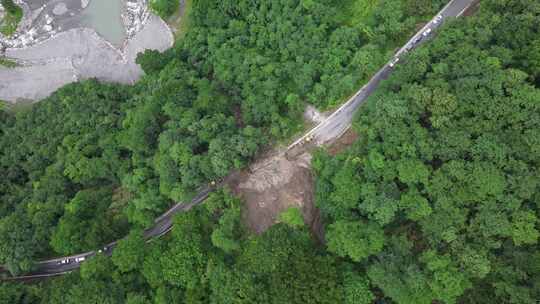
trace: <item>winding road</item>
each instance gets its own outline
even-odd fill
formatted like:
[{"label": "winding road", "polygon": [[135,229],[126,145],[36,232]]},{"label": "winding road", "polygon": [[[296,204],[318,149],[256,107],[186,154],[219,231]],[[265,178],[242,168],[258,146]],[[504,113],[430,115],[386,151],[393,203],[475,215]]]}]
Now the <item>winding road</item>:
[{"label": "winding road", "polygon": [[[387,78],[392,71],[399,58],[429,38],[433,31],[441,25],[445,19],[461,16],[466,9],[477,0],[452,0],[428,23],[407,42],[395,55],[392,60],[380,69],[371,79],[368,83],[324,121],[319,124],[289,146],[285,153],[290,157],[304,153],[309,146],[316,145],[321,145],[341,136],[350,126],[356,111],[377,87],[381,81]],[[6,280],[22,280],[60,275],[79,268],[80,263],[96,254],[96,250],[75,255],[36,262],[34,272],[24,276],[4,278]],[[188,203],[178,203],[155,220],[154,226],[144,231],[144,238],[149,242],[154,238],[159,237],[169,232],[172,228],[172,218],[176,213],[188,210],[204,201],[212,191],[220,187],[220,182],[216,185],[205,187]],[[110,256],[116,245],[115,241],[98,250]]]}]

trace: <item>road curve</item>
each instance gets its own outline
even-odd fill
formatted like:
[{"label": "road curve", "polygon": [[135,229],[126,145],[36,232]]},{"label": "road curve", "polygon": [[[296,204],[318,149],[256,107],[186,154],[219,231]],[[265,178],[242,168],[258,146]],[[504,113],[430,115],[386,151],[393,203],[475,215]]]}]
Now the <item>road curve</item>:
[{"label": "road curve", "polygon": [[[350,126],[356,111],[367,98],[378,86],[381,81],[387,78],[392,71],[394,65],[389,62],[376,73],[367,84],[362,87],[358,92],[324,121],[319,124],[289,146],[286,154],[297,154],[304,151],[306,143],[321,145],[342,135]],[[81,262],[95,255],[97,251],[90,251],[84,253],[37,262],[33,271],[23,276],[15,277],[7,277],[2,280],[23,280],[61,275],[69,272],[80,267]],[[445,19],[460,16],[475,0],[452,0],[427,24],[408,41],[395,55],[393,61],[414,48],[431,36],[422,34],[427,30],[431,28],[431,33],[442,24]],[[176,213],[186,211],[203,202],[211,192],[220,187],[221,183],[216,184],[218,185],[205,187],[188,203],[179,203],[175,205],[155,220],[154,226],[144,231],[144,237],[148,242],[169,232],[172,228],[172,218]],[[110,256],[116,245],[116,240],[98,251]],[[436,23],[434,21],[439,15],[443,18]],[[6,273],[5,267],[0,267],[0,272]]]},{"label": "road curve", "polygon": [[[32,278],[43,278],[68,273],[73,270],[79,268],[81,262],[77,262],[77,259],[84,258],[83,261],[95,255],[97,251],[91,251],[64,257],[56,258],[37,262],[35,266],[35,270],[30,273],[23,276],[13,277],[7,277],[3,280],[24,280]],[[197,205],[202,203],[208,196],[214,190],[221,186],[221,183],[213,187],[207,187],[203,189],[188,203],[178,203],[154,221],[154,226],[144,231],[143,236],[148,243],[154,238],[159,237],[169,232],[172,228],[172,219],[175,213],[186,211]],[[110,256],[115,247],[117,242],[114,241],[99,249],[101,253]],[[69,261],[67,264],[61,261]]]}]

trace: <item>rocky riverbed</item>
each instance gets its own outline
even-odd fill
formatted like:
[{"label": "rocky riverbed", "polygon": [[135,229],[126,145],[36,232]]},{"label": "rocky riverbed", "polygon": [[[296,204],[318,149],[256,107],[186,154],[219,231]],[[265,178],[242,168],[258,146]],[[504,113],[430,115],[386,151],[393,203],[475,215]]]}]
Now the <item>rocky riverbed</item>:
[{"label": "rocky riverbed", "polygon": [[0,99],[12,102],[23,100],[31,100],[36,101],[46,97],[60,87],[68,83],[87,78],[97,78],[103,81],[126,83],[133,83],[144,73],[135,63],[136,53],[149,49],[164,50],[172,46],[173,36],[167,24],[148,10],[146,0],[107,0],[111,1],[121,1],[124,6],[120,19],[126,33],[122,43],[114,43],[105,39],[94,28],[83,25],[82,18],[93,0],[17,0],[26,13],[17,32],[13,37],[0,37],[1,50],[0,55],[17,61],[21,66],[14,68],[0,67]]}]

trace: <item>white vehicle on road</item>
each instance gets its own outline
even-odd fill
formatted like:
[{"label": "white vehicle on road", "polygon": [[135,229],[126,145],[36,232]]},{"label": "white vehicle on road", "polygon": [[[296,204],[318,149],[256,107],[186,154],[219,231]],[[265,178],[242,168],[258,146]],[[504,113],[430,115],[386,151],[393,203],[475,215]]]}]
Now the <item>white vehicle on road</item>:
[{"label": "white vehicle on road", "polygon": [[425,37],[429,35],[431,33],[432,29],[430,28],[429,28],[421,34]]},{"label": "white vehicle on road", "polygon": [[64,259],[60,260],[57,264],[62,265],[68,264],[70,262],[69,259]]},{"label": "white vehicle on road", "polygon": [[442,15],[438,15],[438,17],[437,15],[433,21],[433,24],[438,24],[442,19],[443,18]]},{"label": "white vehicle on road", "polygon": [[397,63],[398,61],[399,63],[399,58],[397,57],[395,58],[394,59],[390,61],[389,65],[392,69]]},{"label": "white vehicle on road", "polygon": [[75,262],[79,263],[85,260],[86,259],[83,255],[83,257],[79,257],[75,258]]}]

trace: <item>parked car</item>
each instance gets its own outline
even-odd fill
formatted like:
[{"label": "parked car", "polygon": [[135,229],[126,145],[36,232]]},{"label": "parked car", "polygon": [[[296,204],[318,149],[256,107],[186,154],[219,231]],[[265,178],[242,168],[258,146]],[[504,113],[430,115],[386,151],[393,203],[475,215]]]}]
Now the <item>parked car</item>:
[{"label": "parked car", "polygon": [[63,265],[67,264],[71,261],[69,259],[63,259],[57,262],[59,263],[56,264]]},{"label": "parked car", "polygon": [[87,257],[81,256],[83,257],[79,257],[75,258],[75,262],[79,263],[84,261],[86,258]]},{"label": "parked car", "polygon": [[438,24],[442,19],[443,18],[442,15],[438,15],[438,17],[437,15],[433,21],[433,24]]},{"label": "parked car", "polygon": [[399,62],[399,58],[397,57],[395,58],[394,59],[390,61],[389,65],[392,69],[394,67],[397,62]]},{"label": "parked car", "polygon": [[422,36],[426,37],[427,36],[431,33],[432,29],[430,28],[427,29],[427,30],[422,33]]}]

